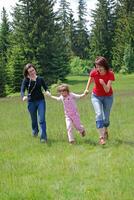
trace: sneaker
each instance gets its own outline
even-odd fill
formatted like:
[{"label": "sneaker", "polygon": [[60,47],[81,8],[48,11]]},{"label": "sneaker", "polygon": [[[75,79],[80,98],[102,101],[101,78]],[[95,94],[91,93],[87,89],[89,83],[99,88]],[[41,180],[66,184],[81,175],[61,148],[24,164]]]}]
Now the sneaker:
[{"label": "sneaker", "polygon": [[40,142],[43,143],[47,143],[47,140],[45,139],[40,139]]},{"label": "sneaker", "polygon": [[86,133],[84,129],[83,132],[82,131],[81,135],[83,138],[86,134]]},{"label": "sneaker", "polygon": [[104,139],[107,140],[108,140],[108,135],[109,137],[108,132],[107,130],[104,134]]},{"label": "sneaker", "polygon": [[105,143],[106,143],[104,138],[102,136],[99,140],[99,144],[101,145],[105,145]]},{"label": "sneaker", "polygon": [[38,137],[38,136],[37,132],[36,134],[32,134],[33,137]]},{"label": "sneaker", "polygon": [[73,141],[69,141],[70,144],[75,144],[75,143],[74,139]]}]

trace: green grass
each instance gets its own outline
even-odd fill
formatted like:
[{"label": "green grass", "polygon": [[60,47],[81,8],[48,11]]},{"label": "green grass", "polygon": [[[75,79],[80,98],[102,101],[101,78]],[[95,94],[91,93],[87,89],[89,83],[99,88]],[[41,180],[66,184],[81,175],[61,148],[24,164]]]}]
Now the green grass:
[{"label": "green grass", "polygon": [[[116,81],[113,85],[115,93],[115,99],[111,114],[110,138],[105,147],[98,146],[98,135],[95,126],[95,117],[89,96],[78,101],[78,108],[81,116],[81,120],[85,126],[87,134],[85,138],[81,138],[79,134],[75,131],[74,132],[77,143],[73,145],[68,144],[62,104],[50,99],[46,98],[47,106],[47,110],[46,114],[48,138],[49,140],[48,144],[40,144],[39,138],[33,138],[31,134],[30,119],[27,111],[26,104],[21,101],[19,97],[12,97],[0,99],[0,199],[3,200],[134,200],[134,122],[134,87],[133,85],[134,75],[116,75]],[[72,91],[80,93],[85,89],[88,76],[79,77],[69,77],[67,82],[70,86]],[[56,94],[56,88],[52,89],[53,94]]]}]

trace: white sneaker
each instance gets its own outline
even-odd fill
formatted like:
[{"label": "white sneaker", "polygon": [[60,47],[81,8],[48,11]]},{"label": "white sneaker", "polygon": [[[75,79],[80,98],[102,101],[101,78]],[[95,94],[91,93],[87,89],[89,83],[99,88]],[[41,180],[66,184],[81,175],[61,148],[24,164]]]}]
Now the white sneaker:
[{"label": "white sneaker", "polygon": [[43,139],[41,139],[40,142],[43,143],[47,143],[47,140]]}]

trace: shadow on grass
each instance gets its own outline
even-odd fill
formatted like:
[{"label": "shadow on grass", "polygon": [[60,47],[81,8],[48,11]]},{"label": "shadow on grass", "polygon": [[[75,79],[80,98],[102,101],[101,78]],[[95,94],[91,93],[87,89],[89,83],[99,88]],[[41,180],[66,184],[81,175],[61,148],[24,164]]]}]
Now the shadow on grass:
[{"label": "shadow on grass", "polygon": [[[76,140],[76,143],[73,145],[77,146],[85,144],[88,145],[95,147],[99,146],[105,148],[107,148],[108,147],[107,142],[105,145],[101,145],[97,142],[99,141],[95,141],[90,139],[87,139],[83,140],[78,140],[80,141]],[[68,141],[69,140],[63,140],[65,139],[59,140],[60,139],[55,139],[51,138],[53,139],[49,139],[47,143],[47,146],[50,147],[51,147],[56,144],[63,145],[63,144],[66,145],[70,145]],[[119,142],[118,143],[119,145]]]},{"label": "shadow on grass", "polygon": [[65,81],[67,84],[74,85],[84,83],[86,84],[87,82],[87,80],[67,80]]},{"label": "shadow on grass", "polygon": [[99,147],[103,149],[107,149],[108,147],[107,142],[105,145],[101,145],[97,142],[99,141],[90,140],[92,139],[88,139],[84,141],[79,141],[77,144],[79,145],[86,144],[90,146],[91,147]]},{"label": "shadow on grass", "polygon": [[119,97],[127,96],[125,97],[131,96],[129,97],[133,96],[134,91],[129,91],[123,90],[125,91],[115,91],[115,96],[121,96]]},{"label": "shadow on grass", "polygon": [[[68,145],[69,144],[68,140],[63,140],[53,139],[49,139],[47,143],[48,146],[50,147],[54,145],[55,144],[63,144],[63,143]],[[75,145],[90,144],[88,145],[94,146],[98,146],[99,145],[98,142],[96,142],[90,139],[85,139],[87,140],[82,141],[84,140],[78,141],[76,141]]]},{"label": "shadow on grass", "polygon": [[67,143],[67,141],[65,140],[52,139],[48,139],[47,145],[50,147],[55,144],[57,144],[55,143],[59,144],[62,143],[60,144]]},{"label": "shadow on grass", "polygon": [[133,147],[134,147],[134,141],[129,141],[118,139],[114,140],[116,141],[117,145],[124,144],[129,145]]},{"label": "shadow on grass", "polygon": [[93,146],[98,146],[98,142],[95,141],[90,139],[88,139],[84,141],[85,143],[90,145]]}]

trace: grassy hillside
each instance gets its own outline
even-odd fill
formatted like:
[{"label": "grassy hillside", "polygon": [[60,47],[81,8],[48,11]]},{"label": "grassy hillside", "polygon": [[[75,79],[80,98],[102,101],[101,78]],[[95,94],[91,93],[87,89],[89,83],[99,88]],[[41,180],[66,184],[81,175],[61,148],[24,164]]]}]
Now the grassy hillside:
[{"label": "grassy hillside", "polygon": [[[74,145],[68,145],[63,109],[62,104],[46,97],[47,109],[46,118],[47,122],[48,144],[40,144],[39,137],[34,139],[31,135],[30,119],[26,108],[27,104],[22,102],[19,97],[13,97],[0,99],[0,199],[3,200],[134,200],[134,122],[134,75],[128,75],[126,76],[116,75],[116,81],[113,85],[115,93],[115,99],[111,114],[110,138],[107,144],[103,147],[98,144],[98,135],[95,126],[95,115],[90,100],[90,95],[85,98],[78,101],[78,108],[81,116],[81,120],[86,129],[87,135],[83,139],[75,130],[74,132],[77,143]],[[76,77],[68,77],[68,83],[72,91],[79,93],[84,91],[88,77],[84,76]],[[56,94],[56,88],[53,88],[51,93]]]}]

